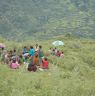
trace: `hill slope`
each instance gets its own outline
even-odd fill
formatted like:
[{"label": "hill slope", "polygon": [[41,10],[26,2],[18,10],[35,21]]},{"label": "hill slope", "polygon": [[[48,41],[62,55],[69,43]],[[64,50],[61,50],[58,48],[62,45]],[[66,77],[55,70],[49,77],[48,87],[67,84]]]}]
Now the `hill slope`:
[{"label": "hill slope", "polygon": [[25,1],[27,0],[3,0],[1,1],[0,2],[0,35],[9,39],[18,38],[24,38],[28,36],[31,37],[37,36],[37,37],[41,36],[45,37],[43,36],[49,37],[57,35],[61,35],[69,33],[79,37],[86,37],[95,38],[95,5],[95,0],[31,0]]}]

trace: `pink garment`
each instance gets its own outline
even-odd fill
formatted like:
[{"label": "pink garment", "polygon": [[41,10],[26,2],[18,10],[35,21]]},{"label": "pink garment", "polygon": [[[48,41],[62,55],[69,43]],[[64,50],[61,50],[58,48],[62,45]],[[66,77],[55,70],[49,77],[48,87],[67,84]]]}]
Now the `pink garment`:
[{"label": "pink garment", "polygon": [[62,54],[59,56],[64,58],[64,54]]},{"label": "pink garment", "polygon": [[15,63],[12,63],[11,66],[12,70],[13,69],[19,68],[19,64]]}]

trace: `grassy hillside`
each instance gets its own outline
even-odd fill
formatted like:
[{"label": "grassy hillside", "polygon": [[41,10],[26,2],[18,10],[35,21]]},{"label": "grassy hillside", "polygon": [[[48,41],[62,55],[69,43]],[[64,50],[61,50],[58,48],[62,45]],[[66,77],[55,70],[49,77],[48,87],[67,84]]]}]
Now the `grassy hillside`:
[{"label": "grassy hillside", "polygon": [[[95,96],[95,55],[94,57],[95,51],[95,41],[84,39],[83,40],[77,39],[69,39],[64,37],[64,38],[59,39],[64,41],[65,42],[65,46],[61,47],[63,46],[57,47],[60,49],[64,51],[65,57],[64,59],[51,56],[49,56],[50,66],[48,67],[50,67],[49,71],[41,72],[27,72],[27,71],[24,66],[17,70],[11,70],[7,65],[1,64],[0,65],[0,76],[1,74],[0,83],[0,96]],[[47,41],[36,41],[40,44],[43,45],[43,48],[45,52],[50,48],[48,47],[53,47],[51,44],[52,41],[55,41],[53,40],[49,40]],[[11,48],[18,45],[18,47],[22,47],[21,46],[27,44],[35,44],[34,40],[30,42],[26,42],[23,44],[18,43],[6,42],[8,48]]]},{"label": "grassy hillside", "polygon": [[49,37],[51,38],[52,36],[59,35],[67,34],[69,33],[78,37],[95,38],[95,27],[94,29],[95,23],[95,15],[94,17],[95,9],[95,0],[38,0],[27,0],[29,1],[23,0],[3,0],[1,1],[0,2],[0,35],[7,38],[8,39],[22,39],[34,37],[41,38],[45,36],[45,37]]}]

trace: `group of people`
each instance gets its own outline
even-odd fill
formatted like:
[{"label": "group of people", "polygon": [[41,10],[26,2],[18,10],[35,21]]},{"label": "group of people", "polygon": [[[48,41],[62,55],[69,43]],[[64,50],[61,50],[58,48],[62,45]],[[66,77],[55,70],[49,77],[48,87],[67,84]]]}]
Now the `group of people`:
[{"label": "group of people", "polygon": [[55,56],[64,58],[64,52],[60,50],[55,47],[56,48],[50,48],[49,51],[50,54]]},{"label": "group of people", "polygon": [[[8,65],[9,67],[13,69],[17,69],[24,65],[26,65],[27,70],[30,71],[34,71],[34,72],[38,70],[38,69],[41,70],[45,70],[46,68],[46,71],[49,67],[49,61],[47,57],[49,56],[47,55],[45,55],[43,51],[43,49],[41,45],[35,44],[37,45],[32,46],[28,47],[30,46],[25,46],[22,48],[18,50],[15,48],[12,50],[7,50],[4,48],[0,48],[0,60],[1,58],[0,62],[1,62]],[[53,56],[60,57],[64,58],[64,52],[60,50],[59,50],[56,48],[51,48],[48,50],[48,54]]]},{"label": "group of people", "polygon": [[45,56],[41,45],[35,44],[37,45],[33,46],[27,47],[29,46],[25,46],[20,50],[22,51],[19,51],[14,48],[14,49],[9,51],[4,49],[5,48],[1,48],[0,50],[0,54],[1,62],[2,62],[8,65],[10,68],[15,69],[20,68],[20,66],[26,65],[27,66],[27,70],[30,71],[34,71],[34,72],[38,70],[38,69],[45,70],[43,69],[48,69],[49,67],[49,62],[47,57]]}]

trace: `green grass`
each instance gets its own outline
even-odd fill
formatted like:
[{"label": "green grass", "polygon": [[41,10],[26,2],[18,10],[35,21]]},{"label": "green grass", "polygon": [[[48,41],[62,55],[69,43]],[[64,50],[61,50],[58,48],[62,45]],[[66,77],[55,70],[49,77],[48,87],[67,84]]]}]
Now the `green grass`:
[{"label": "green grass", "polygon": [[[28,72],[25,68],[25,66],[23,66],[19,69],[15,70],[10,69],[7,65],[1,64],[0,65],[0,96],[95,96],[95,56],[95,44],[89,43],[90,42],[94,42],[91,40],[83,40],[71,39],[71,40],[64,38],[65,46],[57,47],[64,51],[65,56],[64,59],[51,56],[49,56],[50,66],[48,67],[50,67],[49,71],[39,72],[41,71],[33,72]],[[45,52],[50,48],[48,47],[52,47],[52,45],[50,45],[53,40],[49,40],[47,41],[43,41],[37,42],[42,45]],[[17,47],[20,47],[27,43],[27,42],[23,44],[14,43],[14,45],[20,45]],[[6,42],[8,46],[9,45],[10,45],[9,49],[13,46],[12,43]],[[32,42],[32,44],[35,44],[35,42]],[[85,41],[85,45],[84,43]]]}]

